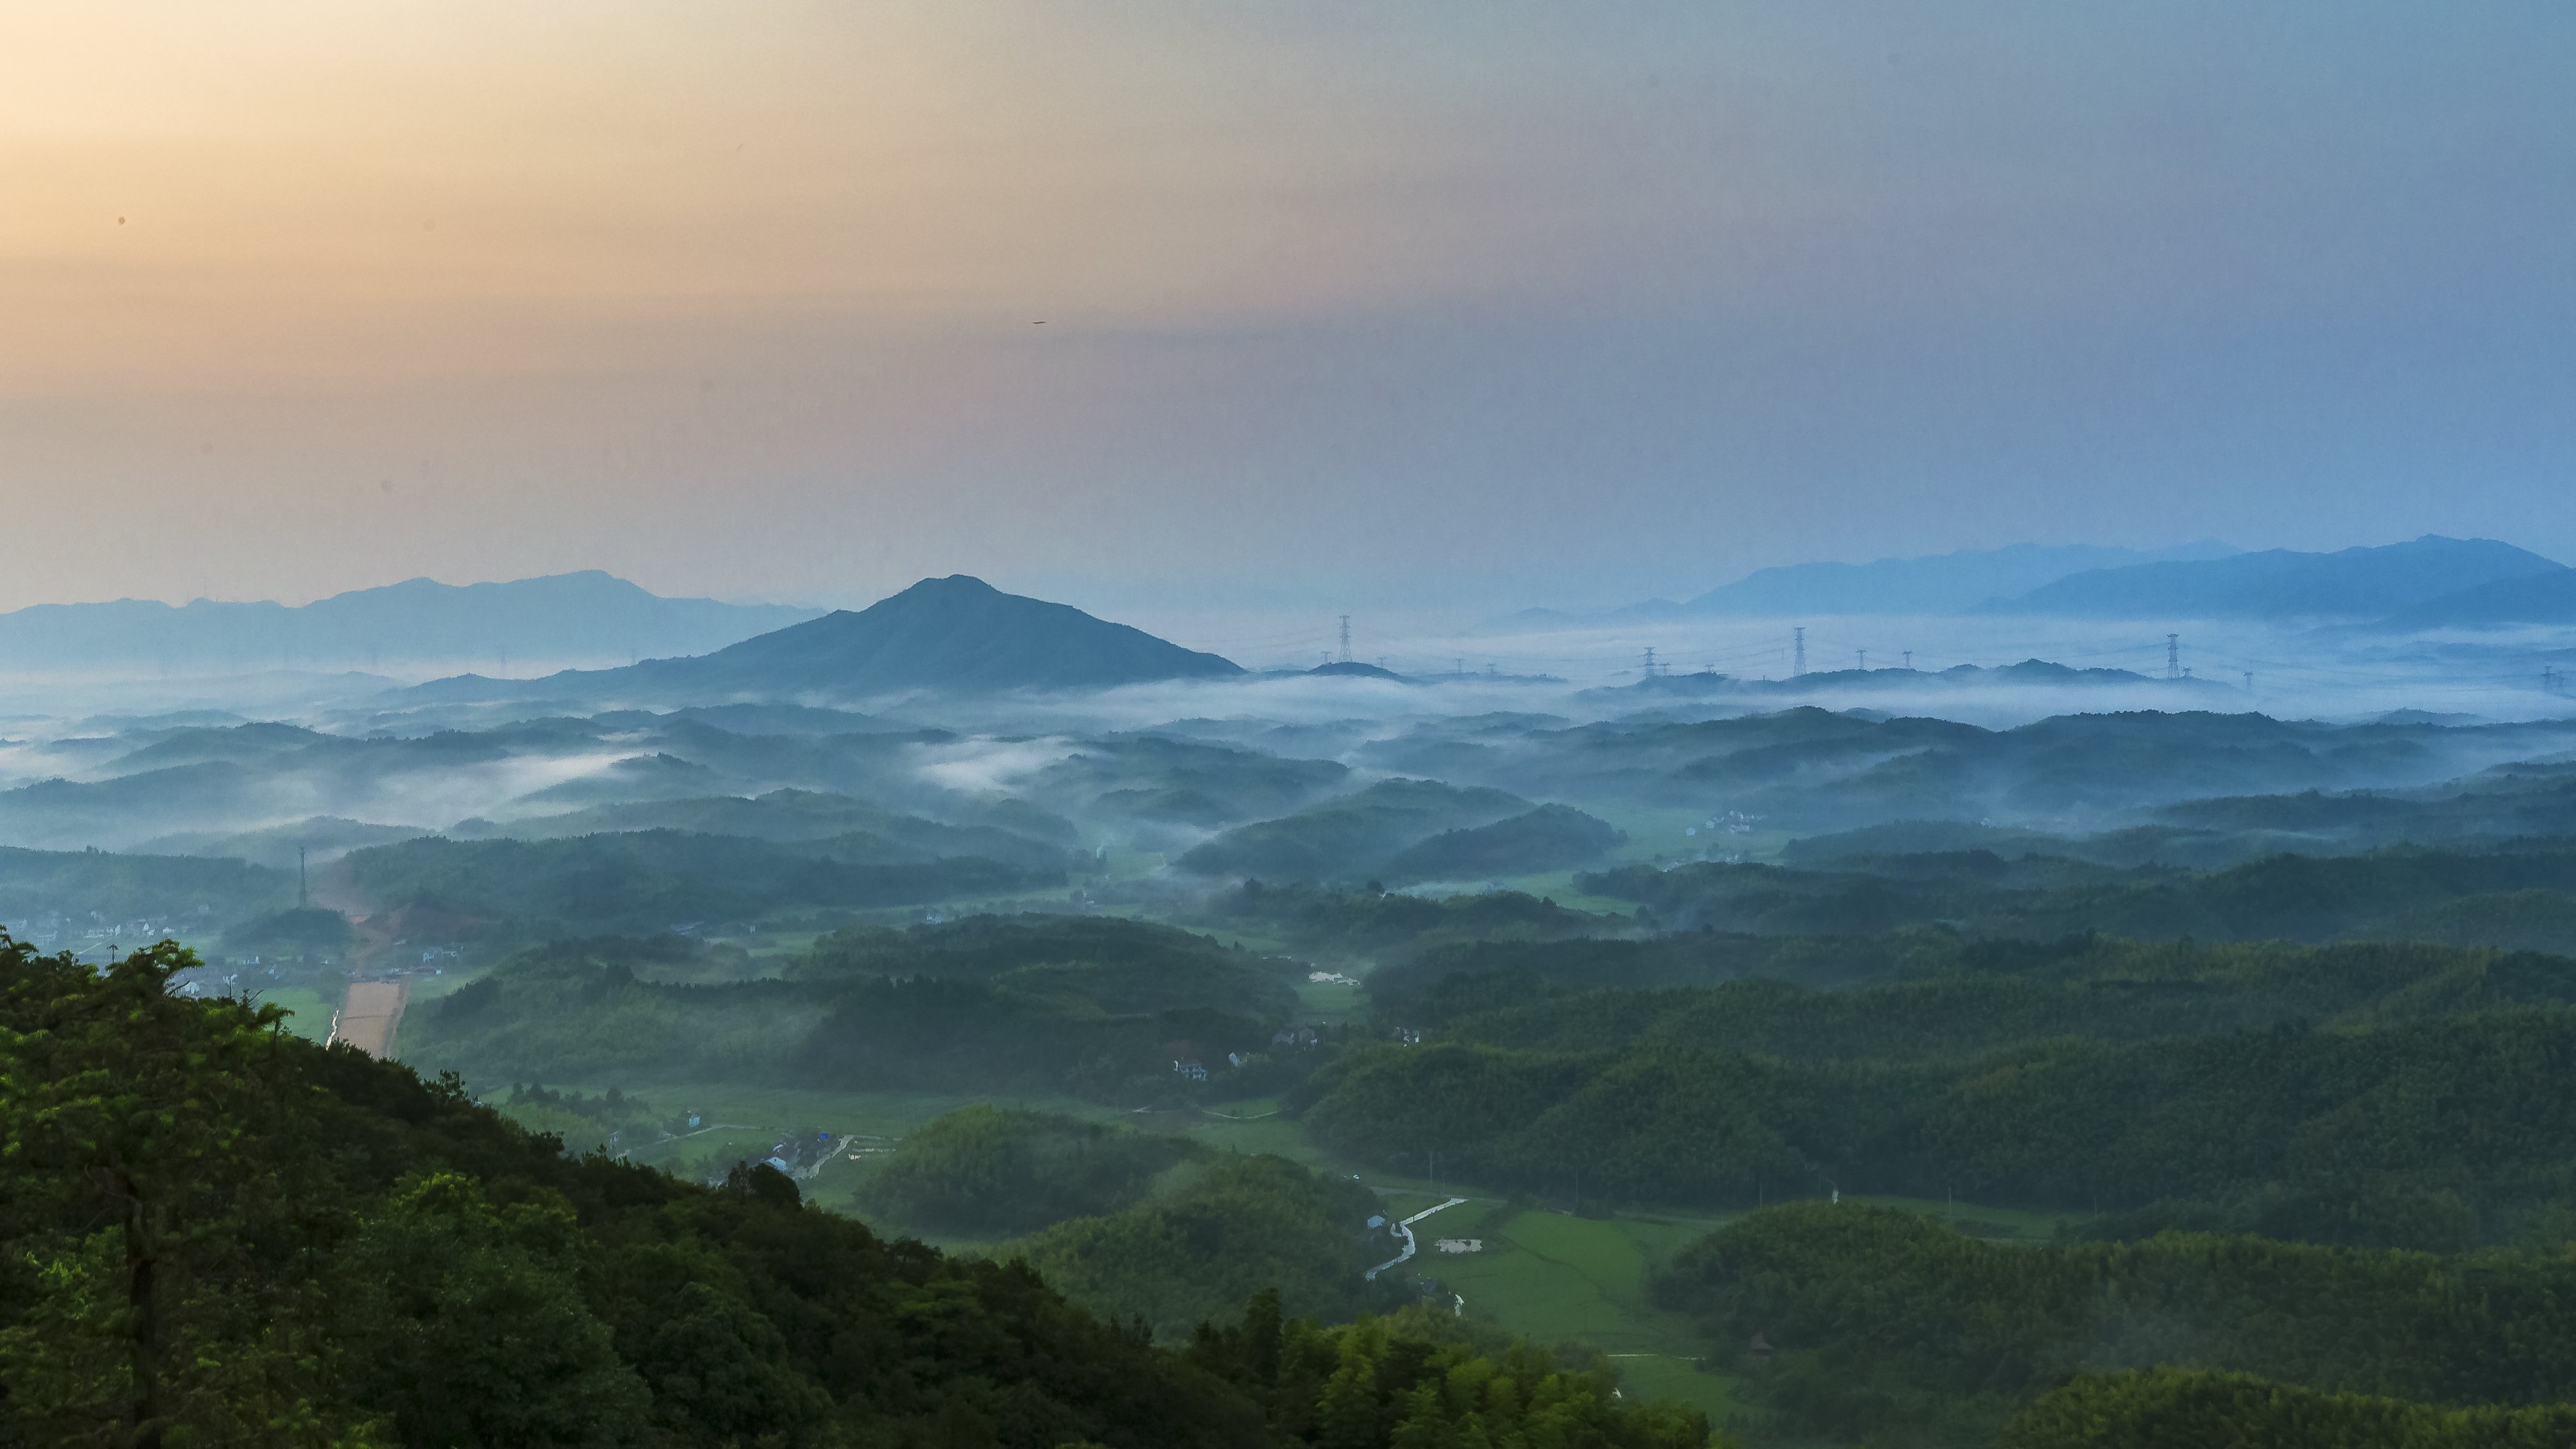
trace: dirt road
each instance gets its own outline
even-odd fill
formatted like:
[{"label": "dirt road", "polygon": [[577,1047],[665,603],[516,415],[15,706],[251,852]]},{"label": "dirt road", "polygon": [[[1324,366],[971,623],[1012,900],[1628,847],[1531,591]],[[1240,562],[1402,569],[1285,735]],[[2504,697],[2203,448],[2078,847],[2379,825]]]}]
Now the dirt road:
[{"label": "dirt road", "polygon": [[361,981],[349,984],[346,999],[334,1022],[331,1039],[336,1042],[344,1041],[377,1058],[388,1058],[407,997],[407,987],[402,983]]}]

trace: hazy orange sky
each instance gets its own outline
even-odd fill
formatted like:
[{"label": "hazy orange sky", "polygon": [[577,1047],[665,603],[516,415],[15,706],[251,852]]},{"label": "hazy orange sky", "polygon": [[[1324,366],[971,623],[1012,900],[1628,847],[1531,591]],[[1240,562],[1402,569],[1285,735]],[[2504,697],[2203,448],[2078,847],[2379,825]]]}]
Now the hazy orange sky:
[{"label": "hazy orange sky", "polygon": [[245,4],[0,8],[0,487],[13,539],[0,605],[121,595],[301,598],[423,573],[459,582],[603,566],[663,591],[845,603],[952,570],[1095,604],[1203,596],[1235,606],[1464,608],[1694,592],[1758,564],[2035,540],[2331,546],[2426,532],[2490,533],[2576,560],[2576,345],[2576,13],[2560,5],[2075,7],[1002,4]]}]

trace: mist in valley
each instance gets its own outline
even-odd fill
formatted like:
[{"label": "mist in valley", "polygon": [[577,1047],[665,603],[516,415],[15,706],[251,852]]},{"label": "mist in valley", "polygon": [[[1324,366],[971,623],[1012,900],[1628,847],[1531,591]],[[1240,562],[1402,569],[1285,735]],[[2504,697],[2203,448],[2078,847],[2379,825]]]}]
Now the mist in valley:
[{"label": "mist in valley", "polygon": [[2576,12],[2208,11],[1426,7],[274,7],[215,20],[144,0],[0,21],[0,781],[0,1445],[704,1449],[2453,1449],[2576,1444],[2576,527],[2565,505],[2576,397]]}]

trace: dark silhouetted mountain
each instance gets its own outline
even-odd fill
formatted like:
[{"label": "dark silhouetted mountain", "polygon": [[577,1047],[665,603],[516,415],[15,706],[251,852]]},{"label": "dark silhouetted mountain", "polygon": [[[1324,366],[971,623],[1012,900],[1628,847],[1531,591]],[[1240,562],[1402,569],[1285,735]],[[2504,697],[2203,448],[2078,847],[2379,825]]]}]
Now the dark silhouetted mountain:
[{"label": "dark silhouetted mountain", "polygon": [[2553,569],[2492,580],[2422,602],[2368,626],[2370,632],[2416,632],[2439,629],[2483,629],[2530,625],[2560,625],[2576,623],[2576,569]]},{"label": "dark silhouetted mountain", "polygon": [[968,575],[926,580],[860,611],[838,611],[698,657],[649,660],[624,669],[564,672],[542,680],[512,682],[464,677],[423,686],[421,691],[441,698],[588,693],[622,697],[717,699],[813,695],[847,699],[921,691],[980,693],[1098,689],[1134,683],[1241,675],[1241,667],[1213,654],[1191,651],[1129,626],[1106,622],[1073,607],[1001,592]]},{"label": "dark silhouetted mountain", "polygon": [[178,607],[147,600],[35,606],[0,615],[0,671],[107,673],[134,670],[189,673],[269,668],[397,668],[511,658],[553,664],[708,651],[816,615],[816,609],[661,597],[604,572],[586,571],[517,581],[451,586],[425,578],[344,593],[303,605],[199,600]]},{"label": "dark silhouetted mountain", "polygon": [[2323,554],[2273,550],[2213,560],[2151,563],[2075,574],[1987,608],[1986,612],[2047,616],[2136,619],[2266,619],[2378,618],[2485,584],[2567,571],[2549,559],[2492,539],[2459,540],[2429,535],[2410,542]]}]

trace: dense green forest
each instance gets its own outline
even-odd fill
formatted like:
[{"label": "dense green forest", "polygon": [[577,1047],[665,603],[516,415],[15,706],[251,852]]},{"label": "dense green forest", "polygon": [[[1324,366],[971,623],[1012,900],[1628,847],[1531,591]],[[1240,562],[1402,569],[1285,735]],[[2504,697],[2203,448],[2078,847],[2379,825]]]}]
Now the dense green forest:
[{"label": "dense green forest", "polygon": [[1492,823],[1443,831],[1404,848],[1384,861],[1377,872],[1392,881],[1473,880],[1563,869],[1589,864],[1626,841],[1625,833],[1590,815],[1563,804],[1551,804]]},{"label": "dense green forest", "polygon": [[1349,882],[1381,874],[1408,850],[1447,832],[1473,830],[1531,812],[1532,803],[1499,789],[1457,787],[1430,780],[1397,779],[1384,781],[1302,812],[1231,829],[1183,854],[1177,862],[1183,869],[1204,875]]},{"label": "dense green forest", "polygon": [[904,1137],[895,1148],[871,1164],[854,1200],[865,1213],[911,1231],[983,1238],[1019,1236],[1071,1218],[1111,1214],[1142,1200],[1164,1172],[1207,1151],[1183,1138],[1123,1131],[1045,1113],[1003,1110],[981,1103],[943,1116]]},{"label": "dense green forest", "polygon": [[264,910],[273,910],[294,902],[294,875],[232,859],[113,853],[94,850],[50,851],[0,847],[0,920],[24,924],[56,919],[85,923],[93,916],[110,923],[149,917],[159,921],[219,927]]},{"label": "dense green forest", "polygon": [[[652,979],[651,964],[667,952],[651,938],[566,941],[522,952],[406,1021],[404,1047],[409,1060],[481,1081],[731,1082],[988,1091],[1051,1089],[1129,1103],[1183,1090],[1214,1093],[1262,1091],[1301,1075],[1321,1052],[1271,1054],[1273,1034],[1295,1005],[1285,981],[1290,968],[1169,927],[1110,919],[980,917],[939,926],[837,932],[772,978],[697,984]],[[1179,1058],[1209,1062],[1213,1080],[1188,1085],[1172,1071]]]},{"label": "dense green forest", "polygon": [[1643,919],[1664,929],[1737,931],[1767,934],[1867,934],[1936,922],[1975,936],[2044,939],[2089,930],[2140,938],[2218,940],[2384,938],[2576,952],[2576,849],[2553,839],[2501,842],[2475,850],[2395,846],[2362,855],[2272,854],[2214,871],[2151,863],[2116,866],[2047,855],[2006,856],[1984,849],[1925,854],[1845,856],[1826,868],[1717,863],[1631,867],[1578,878],[1585,891],[1640,903]]},{"label": "dense green forest", "polygon": [[1582,913],[1518,891],[1493,891],[1446,898],[1391,892],[1365,885],[1358,888],[1327,887],[1310,882],[1271,883],[1255,878],[1187,903],[1179,914],[1190,924],[1216,930],[1250,932],[1281,940],[1294,949],[1336,956],[1384,954],[1409,959],[1441,946],[1488,942],[1585,938],[1628,929],[1628,918]]},{"label": "dense green forest", "polygon": [[1296,963],[1264,959],[1222,946],[1209,937],[1145,921],[1063,916],[977,916],[937,926],[844,928],[816,941],[807,953],[782,968],[791,979],[840,982],[922,978],[996,983],[1025,994],[1077,997],[1110,1016],[1191,1007],[1226,1010],[1269,1020],[1293,1012]]},{"label": "dense green forest", "polygon": [[[1808,1203],[1753,1213],[1707,1236],[1655,1280],[1659,1299],[1702,1320],[1710,1336],[1747,1375],[1754,1399],[1787,1427],[1836,1439],[1986,1445],[2017,1408],[2070,1378],[2161,1366],[2248,1374],[2309,1390],[2444,1405],[2536,1406],[2562,1397],[2576,1375],[2576,1264],[2563,1251],[2452,1256],[2297,1245],[2255,1238],[2170,1234],[2131,1244],[2036,1247],[1982,1243],[1918,1216],[1850,1204]],[[2121,1400],[2177,1391],[2173,1381],[2117,1381],[2025,1415],[2007,1443],[2050,1443],[2040,1425],[2080,1423]],[[2272,1443],[2259,1435],[2221,1442]]]},{"label": "dense green forest", "polygon": [[928,859],[904,850],[895,858],[849,850],[849,838],[787,843],[657,829],[546,840],[424,838],[352,852],[344,865],[357,891],[374,911],[422,905],[470,918],[512,924],[525,934],[570,931],[663,930],[679,923],[757,921],[777,911],[874,908],[1063,885],[1064,867],[1036,868],[975,857]]},{"label": "dense green forest", "polygon": [[919,862],[951,858],[977,858],[1043,871],[1065,869],[1080,838],[1071,822],[1022,801],[996,801],[972,812],[969,819],[951,822],[895,813],[834,793],[780,788],[755,797],[719,795],[603,804],[568,813],[515,822],[506,833],[518,839],[547,839],[660,830],[798,844],[858,863]]},{"label": "dense green forest", "polygon": [[238,923],[223,933],[223,948],[230,953],[255,955],[266,958],[336,959],[346,954],[356,936],[348,920],[336,911],[308,906],[285,909]]},{"label": "dense green forest", "polygon": [[2223,1372],[2159,1369],[2079,1378],[2037,1400],[2014,1417],[1999,1442],[2001,1449],[2159,1449],[2187,1445],[2259,1445],[2266,1449],[2559,1449],[2576,1441],[2576,1405],[2449,1408],[2360,1394],[2329,1393]]},{"label": "dense green forest", "polygon": [[[1424,972],[1391,967],[1370,980],[1382,1015],[1432,1029],[1439,1038],[1486,1045],[1570,1051],[1614,1050],[1649,1041],[1795,1060],[1970,1060],[2014,1044],[2075,1035],[2125,1041],[2243,1031],[2304,1023],[2354,1029],[2519,1007],[2576,1004],[2576,960],[2530,953],[2386,943],[2345,944],[2138,942],[2088,934],[2044,943],[1965,940],[1935,931],[1886,942],[1853,942],[1843,965],[1863,964],[1884,974],[1863,984],[1825,975],[1763,938],[1681,937],[1650,943],[1597,943],[1580,956],[1550,948],[1481,948],[1435,953],[1426,964],[1457,969],[1427,988],[1415,986]],[[1618,971],[1639,959],[1709,976],[1741,972],[1737,979],[1654,990],[1584,989],[1587,975],[1552,971],[1561,960]]]},{"label": "dense green forest", "polygon": [[176,946],[137,952],[106,972],[0,940],[0,1442],[52,1445],[617,1445],[1160,1446],[1481,1444],[1580,1449],[1690,1449],[1708,1438],[1698,1415],[1617,1402],[1607,1373],[1520,1346],[1489,1353],[1447,1323],[1417,1314],[1332,1328],[1281,1319],[1275,1298],[1258,1294],[1238,1325],[1202,1331],[1184,1351],[1157,1349],[1143,1325],[1106,1322],[1063,1301],[1024,1265],[957,1262],[810,1207],[785,1175],[752,1167],[711,1190],[597,1156],[575,1157],[470,1101],[460,1086],[284,1033],[274,1010],[173,996],[167,983],[194,959]]},{"label": "dense green forest", "polygon": [[1330,1321],[1347,1320],[1367,1308],[1398,1305],[1403,1291],[1394,1279],[1364,1283],[1363,1270],[1394,1252],[1388,1238],[1363,1226],[1376,1209],[1374,1195],[1355,1182],[1327,1178],[1277,1157],[1227,1154],[1182,1169],[1180,1182],[1111,1215],[1067,1219],[1003,1249],[1001,1255],[1025,1258],[1057,1290],[1110,1318],[1143,1321],[1167,1338],[1226,1312],[1260,1289],[1276,1289],[1289,1312]]},{"label": "dense green forest", "polygon": [[[1446,980],[1408,1004],[1451,1008],[1418,1046],[1376,1044],[1341,1053],[1292,1096],[1316,1141],[1361,1161],[1397,1168],[1436,1149],[1467,1180],[1596,1200],[1740,1207],[1839,1189],[2103,1214],[2127,1233],[2168,1225],[2246,1230],[2311,1240],[2448,1248],[2523,1238],[2576,1204],[2576,963],[2557,958],[2424,946],[2163,946],[2074,938],[2047,948],[1918,943],[1899,980],[1854,991],[1816,991],[1764,980],[1682,990],[1563,993],[1529,970]],[[1559,950],[1542,944],[1505,953],[1523,960]]]}]

